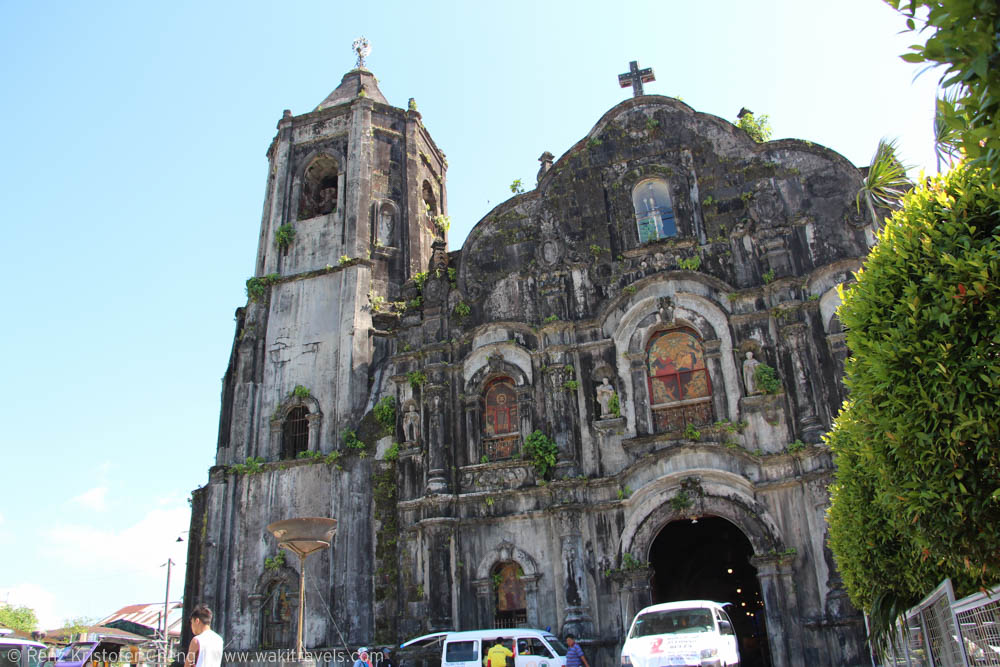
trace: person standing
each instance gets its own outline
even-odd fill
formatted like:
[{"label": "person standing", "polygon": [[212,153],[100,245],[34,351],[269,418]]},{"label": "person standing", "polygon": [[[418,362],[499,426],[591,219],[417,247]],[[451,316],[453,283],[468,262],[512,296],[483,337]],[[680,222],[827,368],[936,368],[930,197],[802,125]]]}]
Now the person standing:
[{"label": "person standing", "polygon": [[190,621],[192,631],[195,636],[191,640],[185,659],[185,667],[221,667],[224,643],[222,637],[211,629],[213,614],[210,608],[204,604],[199,604],[193,609]]},{"label": "person standing", "polygon": [[498,637],[494,641],[494,645],[488,651],[486,661],[486,667],[506,667],[507,663],[506,657],[513,657],[514,653],[503,645],[503,638]]},{"label": "person standing", "polygon": [[566,642],[568,649],[566,656],[566,667],[590,667],[581,647],[576,641],[575,637],[571,634],[566,634]]}]

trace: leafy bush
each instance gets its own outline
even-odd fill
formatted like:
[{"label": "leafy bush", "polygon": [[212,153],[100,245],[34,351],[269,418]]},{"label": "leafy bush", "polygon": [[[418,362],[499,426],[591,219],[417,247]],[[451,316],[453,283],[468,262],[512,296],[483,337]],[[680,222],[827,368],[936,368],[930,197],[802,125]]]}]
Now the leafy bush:
[{"label": "leafy bush", "polygon": [[763,113],[758,119],[752,112],[746,111],[737,119],[737,126],[747,132],[754,141],[761,143],[768,141],[772,135],[772,129],[769,123],[769,116]]},{"label": "leafy bush", "polygon": [[682,489],[670,499],[669,504],[672,509],[676,511],[681,511],[690,507],[693,506],[693,502],[688,493]]},{"label": "leafy bush", "polygon": [[839,313],[852,354],[845,367],[849,396],[828,437],[838,468],[829,514],[830,541],[851,600],[864,610],[913,604],[947,576],[962,594],[1000,580],[1000,330],[1000,190],[989,183],[986,171],[961,166],[906,195],[902,209],[893,214],[852,287],[844,291]]},{"label": "leafy bush", "polygon": [[775,369],[768,364],[760,363],[754,371],[754,380],[757,388],[766,394],[775,394],[782,391],[782,384]]},{"label": "leafy bush", "polygon": [[461,320],[469,316],[471,312],[471,307],[463,301],[459,301],[456,305],[453,311],[454,315],[460,320]]},{"label": "leafy bush", "polygon": [[688,423],[685,428],[683,434],[685,438],[692,440],[699,440],[701,436],[700,431],[696,428],[694,424]]},{"label": "leafy bush", "polygon": [[547,480],[556,463],[558,455],[558,448],[555,441],[539,430],[535,430],[525,441],[524,458],[532,460],[537,476]]},{"label": "leafy bush", "polygon": [[387,431],[391,432],[395,428],[396,422],[396,407],[395,398],[391,396],[385,396],[375,404],[373,411],[376,421]]},{"label": "leafy bush", "polygon": [[291,395],[297,398],[301,399],[305,399],[310,397],[311,393],[309,389],[301,385],[296,385],[294,389],[292,390]]}]

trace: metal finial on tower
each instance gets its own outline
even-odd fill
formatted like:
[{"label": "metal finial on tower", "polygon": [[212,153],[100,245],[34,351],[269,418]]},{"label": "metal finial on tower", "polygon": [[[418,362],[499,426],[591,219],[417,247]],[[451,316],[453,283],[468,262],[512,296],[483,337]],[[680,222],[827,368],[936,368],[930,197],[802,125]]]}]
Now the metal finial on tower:
[{"label": "metal finial on tower", "polygon": [[371,51],[371,47],[369,42],[363,35],[353,42],[352,49],[357,55],[357,60],[356,67],[360,69],[365,69],[365,59]]}]

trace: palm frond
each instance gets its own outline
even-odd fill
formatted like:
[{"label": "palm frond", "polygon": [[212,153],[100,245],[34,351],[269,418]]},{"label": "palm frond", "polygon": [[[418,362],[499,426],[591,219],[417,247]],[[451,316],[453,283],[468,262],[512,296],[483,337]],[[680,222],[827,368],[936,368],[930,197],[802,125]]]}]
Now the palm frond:
[{"label": "palm frond", "polygon": [[912,185],[906,176],[907,167],[896,156],[897,139],[890,140],[883,138],[879,142],[866,176],[863,180],[856,197],[856,204],[860,213],[863,198],[873,221],[878,222],[881,218],[877,212],[878,208],[894,210],[901,206],[902,197]]},{"label": "palm frond", "polygon": [[883,656],[891,649],[898,652],[900,648],[899,643],[901,638],[897,628],[897,623],[905,612],[915,603],[902,599],[893,592],[885,591],[875,595],[868,616],[868,637],[870,645],[877,655]]},{"label": "palm frond", "polygon": [[949,168],[953,166],[955,159],[960,157],[960,146],[961,142],[958,130],[947,123],[947,117],[956,117],[956,106],[960,91],[953,87],[943,92],[942,96],[936,100],[936,111],[933,125],[935,141],[935,151],[938,171],[940,172],[944,163],[948,164]]}]

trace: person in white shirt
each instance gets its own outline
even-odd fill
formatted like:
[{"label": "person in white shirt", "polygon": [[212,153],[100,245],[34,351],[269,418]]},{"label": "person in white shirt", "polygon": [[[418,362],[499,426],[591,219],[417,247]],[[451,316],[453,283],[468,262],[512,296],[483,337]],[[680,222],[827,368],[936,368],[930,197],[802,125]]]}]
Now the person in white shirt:
[{"label": "person in white shirt", "polygon": [[184,667],[221,667],[224,643],[222,637],[211,629],[213,613],[206,604],[198,604],[192,612],[190,623],[194,636],[191,641],[185,659]]}]

